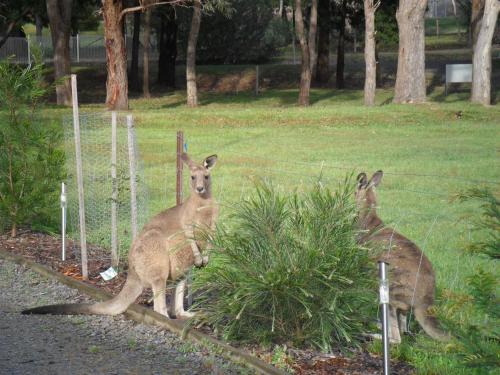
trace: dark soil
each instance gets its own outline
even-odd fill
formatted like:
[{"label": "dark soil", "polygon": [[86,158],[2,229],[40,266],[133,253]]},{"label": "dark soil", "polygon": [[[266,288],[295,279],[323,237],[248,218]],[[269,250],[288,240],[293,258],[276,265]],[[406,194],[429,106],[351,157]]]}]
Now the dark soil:
[{"label": "dark soil", "polygon": [[[348,356],[338,353],[331,353],[327,355],[311,350],[303,350],[288,349],[284,361],[288,368],[292,368],[296,374],[303,375],[349,374],[353,375],[362,374],[382,374],[382,358],[367,352],[355,351]],[[66,254],[66,261],[61,261],[61,239],[45,234],[25,231],[18,234],[17,238],[11,238],[8,234],[0,235],[0,249],[19,255],[76,279],[82,280],[80,269],[80,261],[74,253],[70,252]],[[99,274],[109,268],[109,252],[96,246],[88,246],[89,260],[88,266],[89,278],[85,282],[114,294],[120,291],[126,279],[126,270],[110,281],[104,281]],[[407,364],[393,361],[391,367],[391,374],[414,374],[414,369]],[[256,347],[245,348],[270,364],[273,360],[273,355],[271,351]],[[152,294],[149,289],[144,291],[136,302],[152,308]],[[74,248],[74,244],[69,241],[68,248]],[[209,329],[202,328],[205,333],[211,333]]]}]

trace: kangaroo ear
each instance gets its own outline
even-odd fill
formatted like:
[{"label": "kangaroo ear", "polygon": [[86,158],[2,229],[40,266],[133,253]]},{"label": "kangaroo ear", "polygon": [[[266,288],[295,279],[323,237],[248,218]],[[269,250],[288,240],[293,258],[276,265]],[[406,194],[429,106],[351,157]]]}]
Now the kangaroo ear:
[{"label": "kangaroo ear", "polygon": [[356,179],[358,182],[358,189],[363,187],[367,185],[368,182],[366,173],[362,172],[360,173],[359,173]]},{"label": "kangaroo ear", "polygon": [[203,166],[207,169],[209,170],[213,168],[215,165],[218,157],[216,156],[218,155],[212,155],[208,157],[203,161]]},{"label": "kangaroo ear", "polygon": [[369,185],[375,187],[379,185],[382,179],[383,175],[383,171],[382,170],[378,170],[380,171],[375,172],[371,179],[370,180]]},{"label": "kangaroo ear", "polygon": [[186,164],[190,169],[194,164],[191,159],[187,153],[183,152],[181,156],[181,159],[185,165]]}]

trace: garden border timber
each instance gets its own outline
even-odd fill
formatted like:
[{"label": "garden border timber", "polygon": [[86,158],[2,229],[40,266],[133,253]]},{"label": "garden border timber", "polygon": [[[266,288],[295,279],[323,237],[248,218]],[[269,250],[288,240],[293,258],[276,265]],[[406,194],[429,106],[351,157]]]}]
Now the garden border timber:
[{"label": "garden border timber", "polygon": [[[233,347],[223,342],[194,329],[186,329],[182,321],[169,319],[158,313],[137,304],[132,304],[124,314],[127,318],[137,322],[162,327],[176,334],[183,340],[187,339],[203,346],[212,345],[220,348],[221,355],[237,363],[242,363],[261,374],[270,375],[286,375],[287,372],[274,367],[242,350]],[[17,264],[25,266],[41,275],[51,279],[56,280],[93,298],[100,301],[108,299],[112,297],[112,295],[95,287],[52,270],[44,266],[4,250],[0,248],[0,259],[11,261]]]}]

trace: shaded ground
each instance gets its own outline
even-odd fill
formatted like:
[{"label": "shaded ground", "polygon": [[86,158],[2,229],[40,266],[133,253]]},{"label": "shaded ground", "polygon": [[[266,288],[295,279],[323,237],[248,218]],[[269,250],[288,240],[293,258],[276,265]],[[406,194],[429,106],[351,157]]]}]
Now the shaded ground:
[{"label": "shaded ground", "polygon": [[57,282],[48,280],[25,268],[0,259],[0,288],[2,292],[0,296],[0,374],[18,375],[31,374],[46,375],[63,374],[187,374],[242,374],[251,372],[215,356],[203,349],[182,341],[174,334],[156,327],[151,327],[126,320],[121,316],[116,317],[100,316],[53,316],[21,315],[20,311],[26,307],[59,302],[78,302],[87,301],[86,297],[71,289]]},{"label": "shaded ground", "polygon": [[[118,317],[81,317],[23,316],[18,312],[27,307],[52,303],[88,301],[86,297],[56,282],[48,282],[32,272],[0,260],[0,288],[2,292],[0,299],[0,311],[5,313],[0,316],[0,335],[8,338],[0,343],[0,374],[6,363],[7,374],[24,374],[36,369],[38,374],[91,373],[88,366],[92,366],[92,374],[152,374],[161,373],[163,363],[166,370],[168,362],[173,364],[175,371],[162,373],[175,374],[200,374],[204,373],[233,374],[234,366],[188,344],[182,342],[174,335],[156,328],[135,324]],[[347,357],[340,352],[325,354],[310,350],[288,349],[283,357],[277,358],[270,350],[256,347],[244,347],[268,363],[285,365],[301,375],[352,374],[381,374],[382,358],[365,352],[354,351]],[[60,261],[61,243],[60,239],[40,233],[21,232],[18,237],[13,239],[6,235],[0,235],[0,248],[42,264],[67,275],[81,280],[79,261],[72,253],[68,254],[65,262]],[[126,278],[126,272],[120,273],[119,277],[105,283],[98,274],[110,266],[103,261],[94,260],[89,262],[89,278],[88,283],[115,294],[120,290]],[[391,369],[393,374],[413,374],[413,368],[406,364],[394,362]],[[138,303],[150,306],[151,291],[147,290],[139,297]],[[91,258],[104,258],[104,250],[90,246]],[[64,372],[67,365],[76,369],[83,368],[82,372]],[[122,371],[114,372],[114,363],[122,365]],[[185,360],[186,351],[196,359],[192,365],[190,357]],[[208,334],[214,334],[206,327],[202,330]],[[244,373],[245,369],[238,369],[236,373]],[[165,361],[156,359],[159,354]],[[155,361],[155,367],[147,368]],[[15,354],[18,349],[20,355]]]}]

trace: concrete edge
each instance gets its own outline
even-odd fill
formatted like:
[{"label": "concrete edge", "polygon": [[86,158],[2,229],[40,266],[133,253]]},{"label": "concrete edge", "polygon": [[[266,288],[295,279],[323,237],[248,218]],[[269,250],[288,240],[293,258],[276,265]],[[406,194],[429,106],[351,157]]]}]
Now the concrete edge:
[{"label": "concrete edge", "polygon": [[[186,329],[182,321],[169,319],[158,313],[137,304],[132,304],[124,314],[126,317],[137,322],[162,327],[176,334],[183,340],[188,339],[204,346],[214,346],[218,348],[217,353],[233,361],[242,363],[261,374],[270,375],[286,375],[287,372],[274,367],[255,357],[243,350],[235,348],[221,341],[194,329]],[[112,295],[95,287],[52,270],[47,267],[22,257],[0,249],[0,258],[11,261],[17,264],[25,266],[42,275],[50,279],[54,279],[95,299],[100,301],[110,299]]]}]

